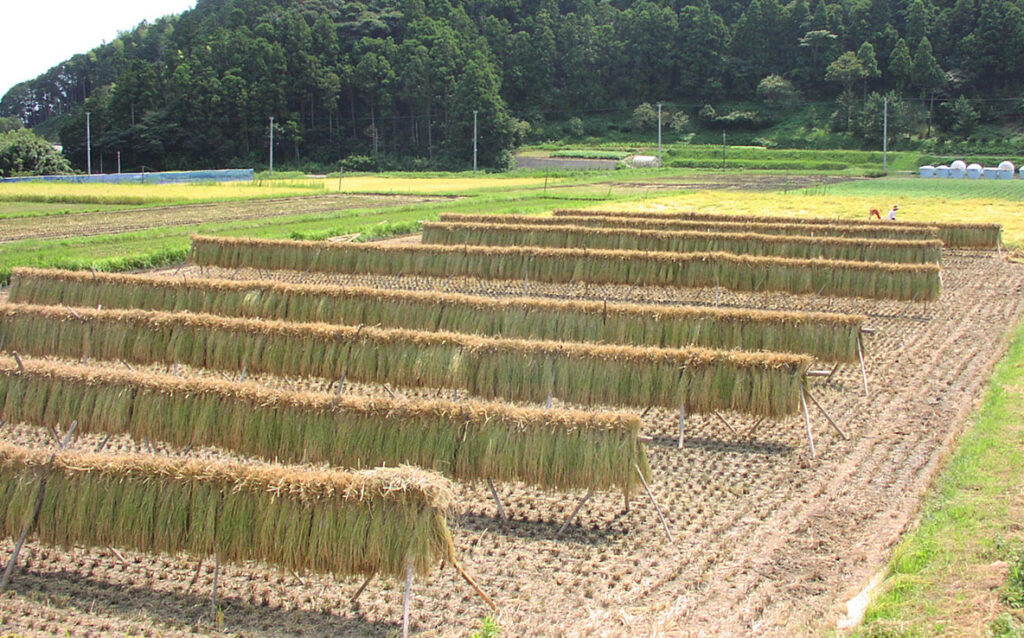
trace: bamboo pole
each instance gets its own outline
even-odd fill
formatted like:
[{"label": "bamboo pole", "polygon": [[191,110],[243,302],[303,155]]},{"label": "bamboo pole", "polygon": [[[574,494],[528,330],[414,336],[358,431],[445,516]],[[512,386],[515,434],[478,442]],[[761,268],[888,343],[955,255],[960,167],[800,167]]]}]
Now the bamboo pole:
[{"label": "bamboo pole", "polygon": [[507,521],[508,519],[502,503],[494,485],[492,479],[487,479],[487,483],[492,496],[495,501],[497,506],[497,510],[500,516],[503,521]]},{"label": "bamboo pole", "polygon": [[835,421],[814,396],[808,390],[803,390],[806,394],[822,413],[830,424],[844,440],[849,440],[849,437]]},{"label": "bamboo pole", "polygon": [[593,493],[593,489],[589,489],[584,497],[579,502],[576,507],[567,519],[563,523],[558,532],[559,535],[563,533],[567,526],[572,523],[583,506],[589,500]]},{"label": "bamboo pole", "polygon": [[411,563],[410,563],[407,568],[405,583],[405,590],[403,600],[403,618],[402,622],[403,632],[403,638],[408,638],[409,632],[409,617],[411,597],[411,591],[413,575],[413,569]]},{"label": "bamboo pole", "polygon": [[866,370],[861,338],[858,334],[857,341],[857,349],[861,372],[862,372],[862,378],[865,397],[869,395],[868,387],[866,375]]},{"label": "bamboo pole", "polygon": [[683,403],[680,408],[679,419],[679,433],[678,448],[682,449],[684,445],[685,429],[685,403]]},{"label": "bamboo pole", "polygon": [[361,595],[373,578],[374,574],[370,574],[350,599],[350,603],[355,603],[360,595]]},{"label": "bamboo pole", "polygon": [[635,467],[643,487],[654,507],[658,515],[664,530],[668,538],[669,542],[674,542],[673,538],[663,514],[655,499],[653,494],[638,465]]},{"label": "bamboo pole", "polygon": [[803,393],[801,393],[801,401],[804,417],[805,418],[806,432],[810,449],[811,458],[815,458],[816,456],[811,426],[807,404]]}]

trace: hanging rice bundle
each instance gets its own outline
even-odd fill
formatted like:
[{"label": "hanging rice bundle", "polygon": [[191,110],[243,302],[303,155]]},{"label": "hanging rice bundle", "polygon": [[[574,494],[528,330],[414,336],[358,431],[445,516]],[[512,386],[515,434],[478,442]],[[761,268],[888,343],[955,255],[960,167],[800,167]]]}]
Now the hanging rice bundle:
[{"label": "hanging rice bundle", "polygon": [[538,216],[534,215],[482,215],[443,213],[439,216],[440,221],[458,223],[485,223],[515,225],[565,225],[607,228],[624,228],[644,230],[683,231],[711,233],[753,233],[769,235],[799,235],[803,236],[918,240],[934,240],[938,238],[938,226],[905,227],[901,224],[872,224],[853,226],[841,223],[816,225],[812,227],[798,222],[786,223],[787,218],[762,217],[765,223],[746,221],[728,221],[729,217],[723,214],[713,220],[687,219],[656,219],[651,217],[635,218],[624,212],[608,213],[617,216],[587,215]]},{"label": "hanging rice bundle", "polygon": [[290,284],[273,281],[232,281],[221,279],[189,279],[78,271],[14,269],[8,300],[17,303],[192,312],[293,321],[435,330],[528,339],[595,342],[667,348],[698,346],[717,349],[763,350],[809,354],[825,361],[853,362],[857,360],[857,338],[865,317],[830,313],[775,312],[751,310],[524,298],[498,299],[467,295],[365,288]]},{"label": "hanging rice bundle", "polygon": [[344,244],[325,242],[197,237],[193,237],[193,258],[198,265],[231,268],[280,269],[344,274],[413,275],[432,277],[466,276],[487,279],[516,280],[523,279],[551,283],[587,282],[597,284],[696,287],[720,286],[737,291],[775,291],[904,300],[935,300],[940,292],[939,267],[933,264],[908,264],[757,257],[719,253],[664,253],[640,251],[466,246]]},{"label": "hanging rice bundle", "polygon": [[[646,212],[628,213],[604,211],[572,210],[556,210],[552,214],[557,217],[566,216],[628,217],[633,218],[665,221],[672,220],[696,220],[761,223],[795,223],[810,226],[843,226],[858,228],[884,225],[886,222],[814,217],[775,217],[759,215],[736,215],[709,213],[687,212],[666,213],[662,212]],[[1002,225],[993,223],[914,222],[900,221],[893,224],[903,228],[914,228],[918,229],[934,227],[938,228],[938,235],[946,247],[968,249],[995,249],[1001,245]]]},{"label": "hanging rice bundle", "polygon": [[162,440],[178,447],[212,445],[247,455],[293,463],[324,463],[346,467],[373,467],[409,464],[443,473],[461,481],[521,481],[546,489],[610,489],[616,486],[632,496],[638,485],[637,466],[649,478],[648,459],[639,439],[640,420],[632,414],[519,408],[493,403],[350,398],[320,394],[268,390],[251,383],[193,379],[25,359],[21,368],[10,358],[0,357],[0,420],[50,426],[78,421],[78,432],[129,435],[136,439]]},{"label": "hanging rice bundle", "polygon": [[379,574],[403,578],[407,564],[424,576],[442,560],[454,561],[454,547],[445,516],[455,502],[449,483],[436,474],[410,467],[347,472],[317,468],[175,459],[141,455],[107,455],[72,452],[53,453],[0,443],[0,521],[7,537],[19,535],[33,512],[41,476],[46,476],[46,490],[35,528],[40,542],[61,546],[115,546],[148,553],[216,554],[227,562],[259,561],[287,570],[319,572],[338,576]]},{"label": "hanging rice bundle", "polygon": [[178,363],[223,370],[347,379],[372,383],[392,383],[411,387],[462,388],[480,397],[539,402],[551,396],[572,403],[588,405],[687,407],[689,411],[735,410],[765,416],[779,416],[796,412],[810,357],[799,355],[708,350],[697,348],[665,349],[476,337],[464,334],[233,319],[202,314],[76,309],[12,304],[0,307],[0,338],[8,349],[32,355],[53,355],[71,358],[92,357],[144,363]]},{"label": "hanging rice bundle", "polygon": [[870,262],[935,263],[940,259],[942,244],[939,240],[869,239],[833,237],[787,236],[748,233],[718,233],[654,230],[627,228],[595,228],[583,226],[520,225],[469,223],[425,222],[423,226],[423,243],[451,245],[461,244],[495,246],[535,246],[555,248],[583,248],[669,252],[699,252],[718,251],[732,254],[807,259],[833,259]]}]

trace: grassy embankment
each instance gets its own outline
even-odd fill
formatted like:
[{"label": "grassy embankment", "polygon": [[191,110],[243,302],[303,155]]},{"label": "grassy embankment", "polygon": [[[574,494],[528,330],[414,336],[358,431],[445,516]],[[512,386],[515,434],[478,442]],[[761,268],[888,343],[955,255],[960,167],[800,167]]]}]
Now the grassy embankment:
[{"label": "grassy embankment", "polygon": [[1024,489],[1024,321],[1014,331],[1013,340],[1005,358],[997,366],[980,409],[971,422],[951,459],[924,503],[920,524],[896,549],[880,594],[866,610],[865,624],[856,631],[860,637],[958,635],[1016,637],[1024,635]]}]

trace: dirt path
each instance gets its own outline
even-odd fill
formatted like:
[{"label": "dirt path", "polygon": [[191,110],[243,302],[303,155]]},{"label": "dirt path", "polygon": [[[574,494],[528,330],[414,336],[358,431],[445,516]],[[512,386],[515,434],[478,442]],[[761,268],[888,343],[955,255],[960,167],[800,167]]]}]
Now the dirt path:
[{"label": "dirt path", "polygon": [[[685,449],[675,447],[676,413],[653,409],[644,419],[656,495],[677,541],[669,544],[648,501],[637,498],[625,512],[621,494],[596,494],[564,537],[555,532],[580,495],[549,494],[518,485],[497,486],[513,521],[502,526],[485,486],[462,486],[454,530],[460,559],[503,608],[499,620],[507,636],[726,635],[794,635],[834,627],[842,602],[855,594],[886,559],[889,549],[916,514],[922,493],[976,400],[992,365],[1002,352],[1004,334],[1024,308],[1024,268],[987,255],[960,253],[945,256],[943,299],[925,309],[898,303],[771,294],[744,295],[712,290],[689,291],[369,277],[328,277],[280,273],[282,279],[490,293],[601,298],[867,312],[877,333],[867,342],[870,395],[864,397],[858,368],[845,366],[826,386],[816,382],[812,391],[852,436],[842,441],[817,413],[812,415],[818,459],[810,460],[801,418],[793,417],[752,429],[754,420],[726,414],[739,433],[735,435],[710,416],[691,415]],[[209,560],[193,589],[188,589],[196,559],[125,554],[127,565],[106,549],[65,551],[28,544],[26,570],[15,578],[16,593],[0,597],[0,625],[32,635],[118,633],[194,636],[213,632],[207,607],[213,568]],[[385,636],[394,631],[402,607],[399,584],[375,580],[355,607],[347,601],[360,583],[306,575],[289,575],[254,565],[221,567],[223,622],[227,632],[256,636],[351,635]],[[449,570],[415,586],[414,626],[428,635],[465,635],[487,612]],[[3,438],[45,445],[45,435],[35,427],[7,426]],[[266,385],[326,389],[332,380],[263,379]],[[351,393],[383,395],[379,386],[354,386]],[[117,439],[115,449],[141,449],[134,441]],[[212,275],[254,277],[260,273],[208,271]],[[88,447],[101,437],[84,436],[77,445]],[[0,552],[10,551],[11,540],[4,540]]]},{"label": "dirt path", "polygon": [[269,218],[317,213],[328,213],[359,208],[383,208],[434,201],[439,198],[399,195],[347,195],[343,194],[250,201],[199,204],[113,211],[104,211],[18,218],[0,219],[0,243],[29,239],[55,239],[127,232],[160,227]]}]

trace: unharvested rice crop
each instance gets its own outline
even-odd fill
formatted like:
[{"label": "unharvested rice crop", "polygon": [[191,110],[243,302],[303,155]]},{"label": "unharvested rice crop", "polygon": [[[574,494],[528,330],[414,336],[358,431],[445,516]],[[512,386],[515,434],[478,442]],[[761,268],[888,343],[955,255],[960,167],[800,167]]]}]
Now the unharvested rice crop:
[{"label": "unharvested rice crop", "polygon": [[831,313],[779,312],[703,307],[670,306],[531,298],[493,298],[467,295],[366,288],[287,284],[269,280],[235,281],[220,279],[193,279],[57,270],[15,269],[8,299],[15,303],[192,312],[302,322],[316,322],[458,332],[513,338],[593,342],[666,348],[697,346],[719,349],[765,350],[808,354],[827,361],[853,362],[857,360],[857,337],[866,317]]},{"label": "unharvested rice crop", "polygon": [[488,338],[463,334],[236,319],[201,314],[77,309],[11,304],[0,307],[0,336],[8,350],[39,356],[89,357],[146,363],[180,363],[222,370],[349,379],[374,383],[393,383],[411,387],[462,388],[479,397],[540,402],[549,396],[582,405],[661,406],[676,408],[683,404],[691,412],[730,410],[775,417],[796,412],[811,357],[801,355],[707,350],[698,348],[666,349]]},{"label": "unharvested rice crop", "polygon": [[648,459],[638,438],[640,422],[634,414],[530,409],[490,403],[360,398],[268,390],[253,383],[195,379],[25,359],[20,367],[12,358],[0,357],[0,416],[1,420],[55,427],[77,421],[79,433],[127,434],[138,440],[161,440],[180,447],[214,445],[243,454],[292,463],[314,462],[354,468],[409,464],[443,473],[461,481],[521,481],[547,489],[609,489],[617,486],[631,496],[638,487],[637,466],[649,478]]},{"label": "unharvested rice crop", "polygon": [[401,578],[410,564],[419,575],[427,575],[442,559],[454,561],[454,548],[446,517],[455,500],[448,482],[437,474],[409,467],[349,472],[328,469],[278,465],[254,465],[138,455],[117,455],[33,450],[0,442],[0,519],[5,536],[18,536],[32,516],[42,480],[47,485],[34,529],[40,542],[61,546],[116,546],[149,553],[187,552],[202,556],[212,554],[228,562],[260,561],[288,570],[320,572],[339,576],[381,574]]},{"label": "unharvested rice crop", "polygon": [[771,235],[804,235],[831,237],[918,240],[938,239],[938,226],[920,226],[907,227],[890,224],[876,224],[857,226],[846,224],[821,224],[811,228],[798,222],[788,223],[784,220],[766,222],[773,218],[765,217],[766,223],[729,221],[729,216],[721,215],[715,220],[634,218],[625,212],[617,213],[611,212],[607,217],[602,215],[552,216],[520,215],[481,215],[442,213],[438,218],[443,222],[546,225],[567,225],[606,228],[626,228],[644,230],[683,231],[714,233],[753,233]]},{"label": "unharvested rice crop", "polygon": [[[905,228],[924,228],[937,227],[939,237],[947,247],[954,248],[995,249],[1001,244],[1002,225],[993,223],[910,222],[901,220],[898,225]],[[772,219],[782,219],[789,224],[794,222],[811,226],[828,226],[845,225],[858,228],[882,225],[889,222],[813,217],[787,218],[777,218],[761,215],[726,215],[714,213],[684,212],[633,212],[625,215],[639,219],[662,220],[689,220],[770,223]],[[557,210],[552,213],[555,217],[567,216],[589,216],[622,217],[624,213],[618,212],[583,210]]]},{"label": "unharvested rice crop", "polygon": [[559,226],[526,224],[518,225],[472,223],[426,222],[423,226],[423,242],[427,244],[506,246],[535,246],[555,248],[591,248],[595,249],[670,252],[703,252],[718,251],[732,254],[807,259],[829,259],[874,262],[919,263],[935,263],[940,259],[942,244],[939,240],[870,239],[795,235],[789,236],[762,234],[652,230],[625,228],[600,228],[566,225]]},{"label": "unharvested rice crop", "polygon": [[230,268],[282,269],[350,274],[415,275],[443,277],[458,276],[511,280],[525,279],[550,283],[588,282],[595,284],[608,284],[695,287],[719,286],[737,291],[775,291],[875,298],[930,300],[938,297],[940,290],[939,267],[933,264],[898,264],[825,260],[805,260],[734,255],[723,253],[659,253],[609,250],[417,245],[380,245],[206,237],[194,236],[192,255],[197,265]]}]

